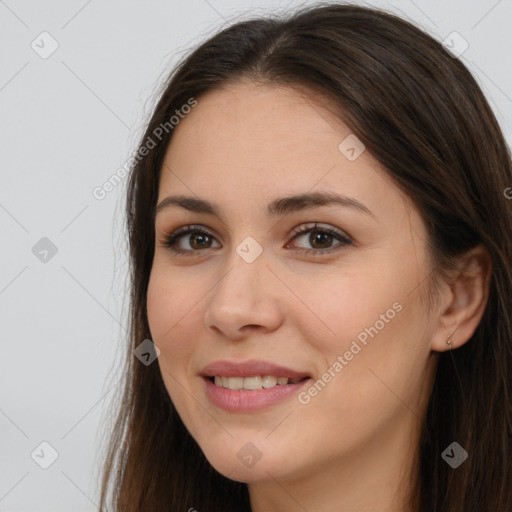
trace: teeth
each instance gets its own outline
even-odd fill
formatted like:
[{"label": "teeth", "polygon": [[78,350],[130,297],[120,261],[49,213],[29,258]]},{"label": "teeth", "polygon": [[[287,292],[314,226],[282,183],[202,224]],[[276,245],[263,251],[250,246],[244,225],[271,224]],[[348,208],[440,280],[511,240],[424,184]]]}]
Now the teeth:
[{"label": "teeth", "polygon": [[264,376],[262,384],[263,388],[268,388],[273,387],[277,384],[278,380],[277,378],[278,377],[266,375],[268,376]]},{"label": "teeth", "polygon": [[236,390],[243,389],[244,385],[244,378],[242,377],[229,377],[228,380],[228,385],[229,389],[234,390]]},{"label": "teeth", "polygon": [[263,376],[237,377],[214,376],[215,385],[234,390],[238,390],[242,389],[249,390],[258,390],[266,388],[271,388],[277,385],[287,385],[288,383],[293,384],[300,381],[301,379],[290,380],[286,377],[279,377],[268,375]]},{"label": "teeth", "polygon": [[262,379],[259,375],[254,377],[248,377],[244,378],[243,387],[245,389],[251,390],[262,389]]}]

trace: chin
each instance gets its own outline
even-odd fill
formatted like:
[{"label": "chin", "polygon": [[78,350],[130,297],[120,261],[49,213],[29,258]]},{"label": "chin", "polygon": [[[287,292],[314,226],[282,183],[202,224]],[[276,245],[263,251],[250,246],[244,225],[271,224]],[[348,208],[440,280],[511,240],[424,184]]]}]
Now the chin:
[{"label": "chin", "polygon": [[229,446],[223,446],[219,444],[209,447],[201,447],[205,456],[214,469],[225,477],[235,481],[247,483],[263,481],[269,480],[273,477],[279,478],[285,468],[281,468],[276,465],[276,460],[286,460],[286,458],[279,455],[275,450],[271,451],[271,458],[267,457],[253,445],[250,443],[243,444],[241,448],[237,447],[240,443],[235,441],[227,443]]}]

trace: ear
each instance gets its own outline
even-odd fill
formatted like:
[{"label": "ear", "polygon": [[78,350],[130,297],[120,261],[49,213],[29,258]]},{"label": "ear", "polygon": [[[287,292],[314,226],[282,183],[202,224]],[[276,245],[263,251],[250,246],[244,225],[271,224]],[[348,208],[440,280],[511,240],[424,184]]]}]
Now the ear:
[{"label": "ear", "polygon": [[460,257],[458,269],[454,274],[450,284],[446,282],[443,287],[439,303],[440,307],[437,327],[432,338],[431,346],[432,350],[440,352],[451,349],[447,342],[448,336],[451,335],[450,341],[453,349],[460,347],[470,339],[480,322],[487,304],[489,292],[489,286],[492,269],[492,258],[484,245],[480,244]]}]

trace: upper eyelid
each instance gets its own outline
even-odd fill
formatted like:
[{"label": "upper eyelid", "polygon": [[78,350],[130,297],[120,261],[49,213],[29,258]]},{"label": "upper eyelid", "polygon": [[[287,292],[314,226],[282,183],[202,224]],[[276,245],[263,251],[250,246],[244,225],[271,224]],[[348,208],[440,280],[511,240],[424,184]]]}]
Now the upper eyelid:
[{"label": "upper eyelid", "polygon": [[[292,229],[290,233],[294,236],[301,233],[316,229],[321,230],[331,230],[340,236],[348,239],[353,240],[352,236],[347,233],[346,231],[330,224],[317,221],[308,222],[299,224]],[[203,226],[198,224],[185,224],[173,230],[168,231],[162,230],[165,237],[170,237],[176,235],[192,234],[189,232],[200,231],[216,237],[218,236],[215,230]]]}]

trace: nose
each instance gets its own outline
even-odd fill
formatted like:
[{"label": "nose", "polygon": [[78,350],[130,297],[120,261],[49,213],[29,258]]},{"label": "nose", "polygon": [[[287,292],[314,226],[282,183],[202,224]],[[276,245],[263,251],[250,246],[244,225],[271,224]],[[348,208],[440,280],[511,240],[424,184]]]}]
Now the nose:
[{"label": "nose", "polygon": [[256,330],[260,330],[264,333],[273,331],[279,327],[283,321],[282,308],[278,295],[282,285],[268,268],[263,253],[252,263],[245,262],[235,251],[230,261],[227,269],[214,287],[211,293],[209,302],[204,315],[204,322],[207,329],[220,333],[227,338],[239,341]]}]

